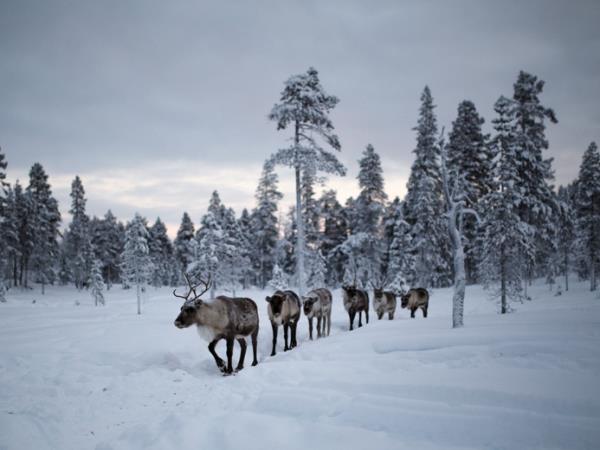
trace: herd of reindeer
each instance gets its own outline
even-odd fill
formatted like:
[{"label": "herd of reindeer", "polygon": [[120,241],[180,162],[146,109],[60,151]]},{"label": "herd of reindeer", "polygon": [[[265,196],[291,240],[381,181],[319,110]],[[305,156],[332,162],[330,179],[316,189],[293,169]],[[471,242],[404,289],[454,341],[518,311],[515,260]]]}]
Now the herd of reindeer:
[{"label": "herd of reindeer", "polygon": [[[208,348],[221,372],[227,376],[234,372],[232,361],[234,343],[237,339],[241,349],[239,361],[235,371],[243,369],[247,346],[246,337],[251,336],[253,355],[252,367],[257,365],[257,340],[259,328],[258,306],[252,299],[221,296],[208,300],[202,300],[201,296],[210,289],[211,281],[201,281],[194,285],[186,274],[185,276],[189,289],[186,295],[178,295],[175,289],[172,294],[185,300],[180,312],[173,325],[181,329],[196,325],[200,336],[209,342]],[[302,309],[307,318],[309,327],[309,338],[313,340],[313,325],[316,318],[316,330],[318,338],[328,336],[331,328],[332,294],[327,288],[317,288],[301,298],[292,290],[278,290],[272,295],[266,297],[268,316],[271,323],[273,335],[271,357],[276,354],[277,335],[279,326],[283,326],[284,336],[284,352],[297,346],[296,332]],[[358,312],[358,327],[362,327],[362,313],[364,312],[367,324],[369,320],[369,293],[354,286],[342,286],[344,306],[349,316],[349,329],[353,330],[355,316]],[[429,294],[425,288],[414,288],[401,295],[401,307],[411,310],[411,318],[415,318],[415,311],[422,309],[423,317],[427,317]],[[397,304],[397,297],[395,293],[374,287],[373,306],[379,320],[387,313],[389,320],[393,320]],[[227,363],[215,352],[215,347],[222,338],[226,340]],[[197,290],[200,285],[204,286],[199,294]],[[288,331],[291,335],[288,346]]]}]

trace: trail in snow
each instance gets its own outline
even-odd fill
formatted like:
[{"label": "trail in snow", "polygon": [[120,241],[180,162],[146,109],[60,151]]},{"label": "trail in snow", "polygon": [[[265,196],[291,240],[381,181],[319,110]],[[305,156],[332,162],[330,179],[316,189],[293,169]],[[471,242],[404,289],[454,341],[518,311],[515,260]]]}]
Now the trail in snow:
[{"label": "trail in snow", "polygon": [[[451,289],[433,292],[429,318],[410,319],[407,311],[399,310],[394,321],[372,319],[369,324],[350,332],[339,290],[334,293],[331,337],[310,341],[305,317],[298,328],[299,348],[284,353],[281,338],[277,356],[270,358],[271,333],[263,291],[243,292],[257,302],[260,311],[259,364],[230,377],[222,377],[204,343],[193,329],[179,330],[172,325],[181,305],[167,289],[149,290],[142,316],[135,315],[135,294],[116,287],[107,293],[107,306],[94,308],[88,293],[64,288],[50,288],[46,297],[34,292],[10,292],[8,303],[0,306],[0,449],[83,449],[168,448],[245,449],[284,448],[288,449],[507,448],[598,448],[600,441],[600,301],[581,284],[559,298],[551,295],[543,284],[531,288],[534,300],[518,307],[518,312],[500,317],[479,286],[467,288],[464,329],[451,330]],[[224,343],[216,350],[224,357]]]}]

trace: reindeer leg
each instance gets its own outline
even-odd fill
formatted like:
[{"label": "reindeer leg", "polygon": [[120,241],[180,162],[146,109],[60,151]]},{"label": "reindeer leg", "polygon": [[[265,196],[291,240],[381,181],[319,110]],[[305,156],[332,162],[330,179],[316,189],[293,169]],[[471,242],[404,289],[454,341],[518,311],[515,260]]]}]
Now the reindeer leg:
[{"label": "reindeer leg", "polygon": [[428,310],[427,312],[428,308],[426,307],[422,307],[423,315],[424,318],[427,318],[427,314]]},{"label": "reindeer leg", "polygon": [[378,320],[381,320],[383,316],[384,313],[382,312],[377,312]]},{"label": "reindeer leg", "polygon": [[278,325],[272,322],[273,339],[272,342],[272,351],[271,356],[275,356],[276,354],[277,332],[278,334]]},{"label": "reindeer leg", "polygon": [[231,374],[233,372],[232,361],[234,341],[234,338],[227,338],[226,341],[227,366],[227,368],[225,373],[227,374]]},{"label": "reindeer leg", "polygon": [[247,344],[245,338],[240,338],[239,337],[238,342],[241,348],[241,351],[239,361],[237,366],[236,371],[239,371],[243,369],[246,350],[247,348]]},{"label": "reindeer leg", "polygon": [[368,325],[369,321],[369,310],[367,305],[367,309],[365,311],[366,322]]},{"label": "reindeer leg", "polygon": [[349,312],[349,316],[350,324],[349,330],[353,330],[353,324],[356,312],[354,310],[350,310]]},{"label": "reindeer leg", "polygon": [[317,336],[319,339],[322,335],[321,330],[322,319],[321,316],[318,316],[317,319]]},{"label": "reindeer leg", "polygon": [[284,351],[287,351],[291,348],[289,347],[288,346],[288,334],[289,324],[285,323],[283,326],[284,332]]},{"label": "reindeer leg", "polygon": [[252,333],[251,339],[252,343],[253,355],[253,359],[252,366],[256,366],[258,364],[257,357],[257,344],[258,326],[256,330],[256,331]]},{"label": "reindeer leg", "polygon": [[411,308],[411,318],[415,318],[415,313],[416,309],[415,308]]},{"label": "reindeer leg", "polygon": [[291,325],[291,344],[290,348],[294,348],[297,347],[297,343],[296,334],[298,321],[296,319]]},{"label": "reindeer leg", "polygon": [[389,320],[393,320],[394,316],[394,312],[389,312],[388,316],[389,318]]},{"label": "reindeer leg", "polygon": [[216,345],[220,339],[216,339],[209,343],[208,348],[210,352],[214,358],[217,365],[219,369],[223,372],[225,372],[225,364],[223,360],[219,357],[215,350]]},{"label": "reindeer leg", "polygon": [[328,316],[327,327],[327,335],[328,337],[330,333],[331,323],[331,309],[328,313],[327,318]]},{"label": "reindeer leg", "polygon": [[358,313],[359,317],[358,322],[358,327],[362,327],[362,310],[359,310]]},{"label": "reindeer leg", "polygon": [[309,329],[309,339],[312,340],[313,340],[313,319],[311,316],[309,319],[308,317]]}]

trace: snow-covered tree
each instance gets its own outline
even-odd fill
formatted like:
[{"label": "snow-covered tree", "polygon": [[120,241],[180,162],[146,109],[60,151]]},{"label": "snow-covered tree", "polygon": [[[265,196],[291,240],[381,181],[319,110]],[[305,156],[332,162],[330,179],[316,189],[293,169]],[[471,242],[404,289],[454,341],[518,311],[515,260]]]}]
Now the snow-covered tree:
[{"label": "snow-covered tree", "polygon": [[86,213],[86,206],[85,191],[81,179],[77,175],[71,184],[71,200],[72,200],[70,212],[72,219],[64,239],[65,243],[66,260],[69,266],[68,273],[73,277],[72,280],[78,289],[82,289],[90,277],[91,267],[94,257],[90,233],[89,218]]},{"label": "snow-covered tree", "polygon": [[255,196],[257,205],[252,214],[251,221],[253,240],[253,264],[257,273],[258,286],[264,288],[272,273],[275,262],[275,253],[278,237],[278,221],[277,217],[278,203],[282,196],[278,189],[278,178],[271,165],[268,160],[264,165]]},{"label": "snow-covered tree", "polygon": [[108,289],[110,289],[112,283],[120,281],[121,260],[121,256],[123,252],[125,243],[125,229],[122,223],[120,223],[109,209],[102,220],[95,218],[91,220],[90,225],[92,244],[96,258],[100,260],[102,272]]},{"label": "snow-covered tree", "polygon": [[54,269],[57,261],[59,247],[58,243],[59,227],[61,219],[56,200],[53,196],[47,175],[40,163],[35,163],[30,170],[30,181],[26,191],[29,197],[31,210],[29,215],[32,234],[32,249],[30,265],[34,272],[36,279],[42,286],[42,294],[45,290],[45,285],[54,281],[55,275]]},{"label": "snow-covered tree", "polygon": [[173,272],[173,265],[175,264],[173,246],[167,234],[167,230],[165,225],[161,220],[159,216],[149,231],[149,253],[152,260],[154,269],[152,277],[152,285],[156,287],[167,286],[171,284]]},{"label": "snow-covered tree", "polygon": [[590,291],[597,290],[597,278],[600,273],[600,153],[595,142],[592,142],[584,153],[576,185],[575,195],[576,223],[576,246],[581,265],[583,266],[586,274],[590,281]]},{"label": "snow-covered tree", "polygon": [[241,269],[242,271],[242,276],[241,280],[243,289],[246,289],[253,280],[258,279],[254,271],[254,261],[256,261],[256,257],[254,244],[255,236],[252,226],[252,217],[246,208],[244,208],[237,222],[241,234],[240,239],[241,245],[240,252],[242,256],[247,262]]},{"label": "snow-covered tree", "polygon": [[334,127],[328,113],[338,104],[338,99],[326,93],[320,83],[317,70],[311,67],[306,73],[292,76],[286,82],[280,98],[280,103],[274,105],[269,115],[270,119],[276,122],[278,130],[283,130],[291,126],[293,130],[292,144],[288,147],[277,151],[272,157],[273,163],[285,165],[295,170],[296,194],[296,211],[297,233],[296,247],[297,261],[296,267],[298,286],[300,293],[304,293],[304,252],[305,242],[304,225],[302,216],[301,183],[303,171],[315,175],[319,170],[331,174],[345,175],[345,169],[334,154],[322,146],[317,138],[333,149],[339,151],[341,147],[338,137],[334,132]]},{"label": "snow-covered tree", "polygon": [[284,290],[288,288],[288,284],[287,277],[283,271],[277,263],[273,267],[272,275],[271,279],[268,283],[269,287],[274,290]]},{"label": "snow-covered tree", "polygon": [[352,283],[361,288],[366,288],[370,280],[376,280],[382,278],[381,267],[381,261],[384,250],[382,240],[372,234],[363,232],[359,232],[350,236],[339,246],[333,252],[340,252],[344,257],[345,262],[344,283],[351,277]]},{"label": "snow-covered tree", "polygon": [[403,209],[399,201],[395,200],[390,207],[388,215],[386,236],[387,250],[384,273],[386,274],[386,278],[394,285],[397,291],[403,288],[408,282],[412,283],[415,278],[415,260],[412,252],[411,229],[410,225],[404,220]]},{"label": "snow-covered tree", "polygon": [[174,247],[175,255],[181,267],[181,271],[185,271],[187,267],[195,259],[195,243],[194,239],[195,233],[194,225],[190,217],[187,212],[184,212],[181,223],[174,242]]},{"label": "snow-covered tree", "polygon": [[196,243],[197,247],[196,254],[196,258],[193,263],[188,266],[187,271],[191,274],[193,278],[201,279],[208,278],[212,281],[211,286],[211,296],[214,297],[217,286],[220,280],[218,270],[222,262],[223,250],[223,240],[224,234],[221,225],[213,213],[209,210],[202,218],[199,228],[196,235]]},{"label": "snow-covered tree", "polygon": [[142,291],[151,280],[153,269],[153,265],[149,253],[148,243],[149,235],[146,224],[146,220],[140,215],[136,213],[134,218],[129,224],[126,230],[126,234],[124,250],[122,256],[122,276],[123,280],[127,285],[136,285],[137,307],[137,313],[141,315],[141,309]]},{"label": "snow-covered tree", "polygon": [[223,215],[223,224],[222,222],[223,236],[220,245],[220,261],[218,271],[218,282],[235,296],[235,292],[241,281],[244,275],[245,268],[249,265],[250,261],[244,253],[244,245],[243,236],[234,212],[231,208],[226,208]]},{"label": "snow-covered tree", "polygon": [[412,245],[413,254],[415,259],[415,270],[416,284],[422,287],[441,286],[448,285],[451,280],[451,269],[449,265],[450,254],[449,241],[447,235],[446,220],[442,213],[443,209],[441,174],[440,169],[440,150],[437,144],[437,122],[435,117],[433,100],[430,89],[426,86],[421,97],[421,104],[417,128],[417,145],[414,151],[415,158],[407,186],[407,193],[404,204],[405,214],[405,220],[411,225]]},{"label": "snow-covered tree", "polygon": [[521,219],[520,208],[523,201],[518,181],[520,161],[518,157],[519,150],[516,130],[513,118],[514,112],[514,103],[505,97],[501,97],[494,106],[497,116],[493,121],[496,134],[491,143],[491,148],[495,156],[493,171],[496,187],[483,198],[483,221],[482,225],[484,246],[479,270],[486,288],[493,289],[492,296],[499,299],[501,314],[510,311],[510,300],[522,301],[525,296],[522,283],[524,271],[529,256],[533,253],[532,242],[533,231],[529,225]]},{"label": "snow-covered tree", "polygon": [[95,306],[101,305],[105,305],[104,292],[105,288],[105,284],[103,278],[101,266],[101,262],[94,258],[92,265],[89,284],[91,288],[91,294],[94,301]]},{"label": "snow-covered tree", "polygon": [[307,282],[307,287],[310,289],[321,288],[325,286],[326,275],[327,265],[326,261],[321,251],[319,250],[311,252],[309,259],[309,274]]},{"label": "snow-covered tree", "polygon": [[[489,136],[483,134],[481,127],[484,123],[484,119],[480,117],[475,106],[471,101],[466,100],[459,103],[457,119],[453,122],[446,149],[447,153],[448,178],[451,185],[449,189],[464,193],[464,206],[477,210],[477,206],[485,195],[492,190],[492,155],[488,144]],[[467,283],[474,283],[477,279],[476,269],[477,265],[477,259],[481,254],[481,242],[478,238],[476,220],[472,214],[459,218],[463,238],[465,257],[465,269]],[[454,181],[461,185],[453,186]]]},{"label": "snow-covered tree", "polygon": [[572,268],[572,264],[575,238],[576,212],[574,206],[574,189],[572,185],[567,187],[560,186],[558,191],[559,207],[559,218],[558,233],[556,237],[557,258],[560,262],[560,268],[564,276],[565,286],[565,290],[569,291],[569,275]]},{"label": "snow-covered tree", "polygon": [[464,223],[463,218],[467,212],[478,218],[474,210],[466,208],[466,201],[469,185],[465,183],[463,177],[464,175],[457,170],[452,173],[454,178],[451,182],[448,172],[446,158],[447,151],[442,137],[439,144],[442,154],[441,165],[443,186],[446,208],[446,214],[448,222],[448,231],[452,245],[453,253],[453,264],[454,284],[452,316],[452,327],[457,328],[462,327],[464,323],[464,302],[466,279],[463,228]]},{"label": "snow-covered tree", "polygon": [[544,82],[531,74],[521,71],[514,85],[513,101],[516,143],[518,152],[515,156],[519,162],[517,168],[519,177],[515,180],[521,195],[521,200],[519,208],[521,220],[528,224],[534,233],[533,238],[534,251],[528,262],[527,277],[533,277],[536,265],[541,268],[547,267],[547,261],[554,250],[552,246],[553,237],[556,233],[555,222],[552,218],[558,215],[556,198],[551,182],[554,176],[551,166],[552,159],[544,159],[542,152],[550,147],[545,132],[546,122],[558,123],[553,110],[542,105],[539,96],[543,93]]},{"label": "snow-covered tree", "polygon": [[359,161],[359,173],[357,177],[359,182],[360,192],[355,202],[356,213],[358,218],[354,232],[363,232],[370,233],[374,235],[378,233],[381,219],[384,211],[387,198],[384,188],[383,173],[379,156],[375,151],[372,145],[368,144]]},{"label": "snow-covered tree", "polygon": [[344,259],[340,255],[332,251],[347,239],[347,225],[343,206],[337,201],[335,190],[330,190],[324,192],[319,200],[319,207],[323,224],[323,230],[321,240],[320,250],[327,262],[326,273],[326,284],[335,287],[341,282],[344,271]]}]

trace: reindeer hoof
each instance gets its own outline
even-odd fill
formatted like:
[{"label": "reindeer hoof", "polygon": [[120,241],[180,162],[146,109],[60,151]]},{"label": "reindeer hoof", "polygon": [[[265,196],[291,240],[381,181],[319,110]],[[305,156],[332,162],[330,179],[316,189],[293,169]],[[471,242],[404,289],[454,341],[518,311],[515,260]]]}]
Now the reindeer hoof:
[{"label": "reindeer hoof", "polygon": [[272,357],[276,355],[276,352],[272,352],[270,356]]},{"label": "reindeer hoof", "polygon": [[259,363],[257,361],[253,361],[252,366],[255,366]]}]

